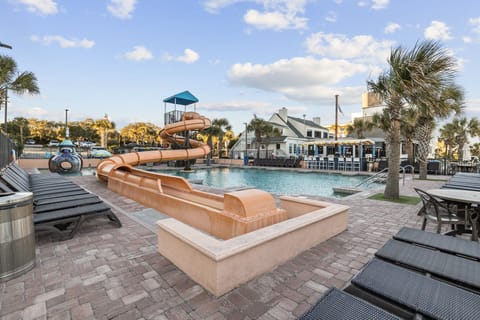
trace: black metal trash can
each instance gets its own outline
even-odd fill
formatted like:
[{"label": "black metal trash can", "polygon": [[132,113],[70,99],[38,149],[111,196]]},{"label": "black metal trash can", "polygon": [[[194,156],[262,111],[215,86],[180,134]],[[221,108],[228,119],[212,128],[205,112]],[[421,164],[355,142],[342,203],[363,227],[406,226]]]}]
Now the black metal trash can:
[{"label": "black metal trash can", "polygon": [[34,267],[35,261],[35,238],[33,222],[33,194],[29,192],[21,192],[17,193],[6,193],[0,194],[0,281],[6,281],[25,273]]}]

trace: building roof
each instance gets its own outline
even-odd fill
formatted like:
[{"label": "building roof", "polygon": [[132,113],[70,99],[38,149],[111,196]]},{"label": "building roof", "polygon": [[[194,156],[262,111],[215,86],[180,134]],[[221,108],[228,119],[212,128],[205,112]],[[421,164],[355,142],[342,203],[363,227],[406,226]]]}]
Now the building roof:
[{"label": "building roof", "polygon": [[185,106],[188,105],[195,103],[199,101],[196,97],[187,90],[164,99],[163,102],[168,103],[183,105]]}]

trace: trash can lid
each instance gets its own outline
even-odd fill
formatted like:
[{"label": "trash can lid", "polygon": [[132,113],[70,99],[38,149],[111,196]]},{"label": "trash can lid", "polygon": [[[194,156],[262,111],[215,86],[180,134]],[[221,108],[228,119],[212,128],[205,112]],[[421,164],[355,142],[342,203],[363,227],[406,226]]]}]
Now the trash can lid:
[{"label": "trash can lid", "polygon": [[0,193],[0,207],[10,206],[13,205],[29,200],[33,198],[33,193],[29,192],[17,192],[15,193]]}]

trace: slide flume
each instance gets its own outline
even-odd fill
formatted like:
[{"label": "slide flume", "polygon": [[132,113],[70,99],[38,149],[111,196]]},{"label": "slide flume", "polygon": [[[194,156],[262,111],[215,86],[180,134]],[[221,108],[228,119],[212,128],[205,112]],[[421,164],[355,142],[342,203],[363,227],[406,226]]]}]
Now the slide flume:
[{"label": "slide flume", "polygon": [[[113,156],[100,162],[97,167],[97,175],[101,180],[108,181],[108,188],[113,191],[136,201],[148,207],[153,208],[174,218],[221,239],[228,239],[288,219],[286,210],[277,207],[272,195],[262,190],[252,189],[231,192],[221,195],[195,190],[185,178],[156,173],[138,169],[133,166],[147,163],[177,160],[187,160],[205,157],[210,151],[210,146],[195,140],[188,140],[193,149],[161,150],[128,153]],[[162,139],[184,143],[184,138],[175,134],[179,132],[208,128],[211,124],[210,120],[194,112],[185,112],[181,121],[167,125],[160,133]]]}]

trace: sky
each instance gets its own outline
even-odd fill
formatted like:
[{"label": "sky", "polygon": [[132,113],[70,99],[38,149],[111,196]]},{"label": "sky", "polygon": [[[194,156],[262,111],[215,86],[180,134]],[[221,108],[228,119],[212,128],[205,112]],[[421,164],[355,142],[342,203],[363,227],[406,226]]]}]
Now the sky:
[{"label": "sky", "polygon": [[[465,116],[480,118],[480,91],[477,86],[480,70],[480,1],[470,0],[158,0],[87,0],[77,1],[55,0],[0,0],[0,42],[11,45],[13,49],[0,48],[0,54],[11,56],[17,62],[19,71],[32,71],[37,77],[41,94],[20,96],[10,94],[8,120],[18,116],[64,122],[66,108],[69,121],[104,118],[105,114],[119,129],[131,122],[148,122],[163,127],[164,99],[187,89],[199,99],[195,111],[212,119],[227,118],[237,135],[255,115],[267,120],[273,113],[286,106],[289,115],[309,119],[320,116],[322,125],[334,124],[335,94],[339,95],[341,109],[340,122],[350,121],[352,112],[361,111],[361,94],[367,90],[367,80],[375,80],[387,67],[386,60],[392,48],[399,47],[412,48],[418,40],[438,40],[458,62],[457,83],[465,89]],[[173,110],[173,106],[167,104],[167,111]]]}]

